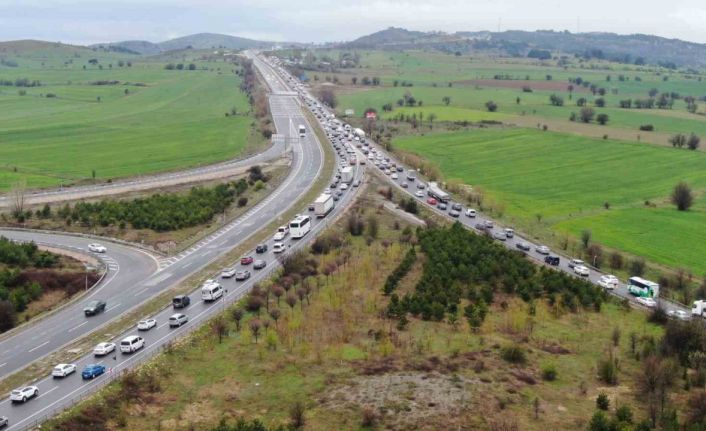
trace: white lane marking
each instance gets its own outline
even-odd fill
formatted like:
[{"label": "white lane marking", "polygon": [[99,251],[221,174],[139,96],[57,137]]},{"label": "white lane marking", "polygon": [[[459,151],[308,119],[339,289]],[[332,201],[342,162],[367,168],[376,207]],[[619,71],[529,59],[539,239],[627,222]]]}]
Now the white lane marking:
[{"label": "white lane marking", "polygon": [[35,347],[29,350],[28,349],[28,353],[30,353],[50,343],[47,341]]},{"label": "white lane marking", "polygon": [[113,306],[107,309],[106,312],[114,309],[120,306],[121,304],[122,303],[117,303],[119,304],[116,304]]},{"label": "white lane marking", "polygon": [[142,289],[134,294],[135,296],[139,296],[140,295],[148,290],[148,287],[146,287]]},{"label": "white lane marking", "polygon": [[69,333],[88,323],[88,321],[84,321],[84,322],[68,330]]},{"label": "white lane marking", "polygon": [[59,386],[54,386],[54,387],[45,392],[41,393],[37,398],[38,399],[45,395],[46,395],[59,388]]},{"label": "white lane marking", "polygon": [[4,367],[7,363],[2,363],[4,364],[0,364],[0,368]]}]

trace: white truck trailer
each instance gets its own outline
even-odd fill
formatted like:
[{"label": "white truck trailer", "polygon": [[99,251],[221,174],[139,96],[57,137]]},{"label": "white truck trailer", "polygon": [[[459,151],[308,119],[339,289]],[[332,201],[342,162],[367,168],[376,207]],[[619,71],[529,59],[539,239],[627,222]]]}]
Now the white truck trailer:
[{"label": "white truck trailer", "polygon": [[692,306],[691,312],[692,316],[698,317],[702,317],[706,318],[706,300],[695,300]]},{"label": "white truck trailer", "polygon": [[428,187],[427,194],[431,197],[436,199],[440,202],[444,202],[444,203],[448,202],[450,197],[449,194],[444,191],[440,188],[436,182],[429,182]]},{"label": "white truck trailer", "polygon": [[322,218],[326,216],[334,207],[334,202],[332,196],[329,194],[322,194],[315,200],[314,205],[314,211],[317,218]]},{"label": "white truck trailer", "polygon": [[353,172],[352,167],[348,166],[349,167],[344,167],[341,171],[341,182],[348,184],[350,184],[353,180]]}]

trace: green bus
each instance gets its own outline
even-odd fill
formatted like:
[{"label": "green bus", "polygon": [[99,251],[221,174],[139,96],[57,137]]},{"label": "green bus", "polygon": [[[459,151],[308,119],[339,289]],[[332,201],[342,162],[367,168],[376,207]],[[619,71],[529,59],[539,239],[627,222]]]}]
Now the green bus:
[{"label": "green bus", "polygon": [[646,297],[657,298],[659,295],[659,284],[639,277],[629,277],[627,286],[628,290],[632,295],[640,297]]}]

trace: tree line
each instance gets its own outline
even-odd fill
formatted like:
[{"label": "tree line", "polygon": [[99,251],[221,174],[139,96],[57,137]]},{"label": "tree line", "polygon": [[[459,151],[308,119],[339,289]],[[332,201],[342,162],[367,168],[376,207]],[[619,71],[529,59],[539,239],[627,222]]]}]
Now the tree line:
[{"label": "tree line", "polygon": [[[219,185],[210,188],[194,187],[186,194],[155,194],[148,197],[122,201],[105,199],[97,202],[79,202],[70,207],[67,203],[56,212],[57,216],[68,224],[79,223],[86,226],[118,226],[125,229],[129,223],[134,229],[149,229],[160,232],[176,230],[194,226],[211,221],[214,216],[226,210],[249,186],[245,178],[238,181]],[[242,197],[237,203],[243,207],[248,201]]]},{"label": "tree line", "polygon": [[[58,256],[49,252],[40,250],[34,242],[20,243],[14,242],[4,237],[0,237],[0,263],[3,267],[0,271],[0,332],[7,331],[16,325],[17,313],[25,311],[29,303],[39,298],[46,289],[61,289],[70,294],[74,293],[84,286],[86,275],[53,270],[59,263]],[[91,283],[95,282],[95,276],[91,273]]]}]

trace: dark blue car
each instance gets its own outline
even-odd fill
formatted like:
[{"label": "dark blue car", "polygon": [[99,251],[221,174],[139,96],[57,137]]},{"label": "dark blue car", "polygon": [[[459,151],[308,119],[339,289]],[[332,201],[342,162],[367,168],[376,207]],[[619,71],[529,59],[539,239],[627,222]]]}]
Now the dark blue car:
[{"label": "dark blue car", "polygon": [[82,372],[82,379],[92,379],[104,373],[105,373],[105,366],[98,364],[88,364]]}]

